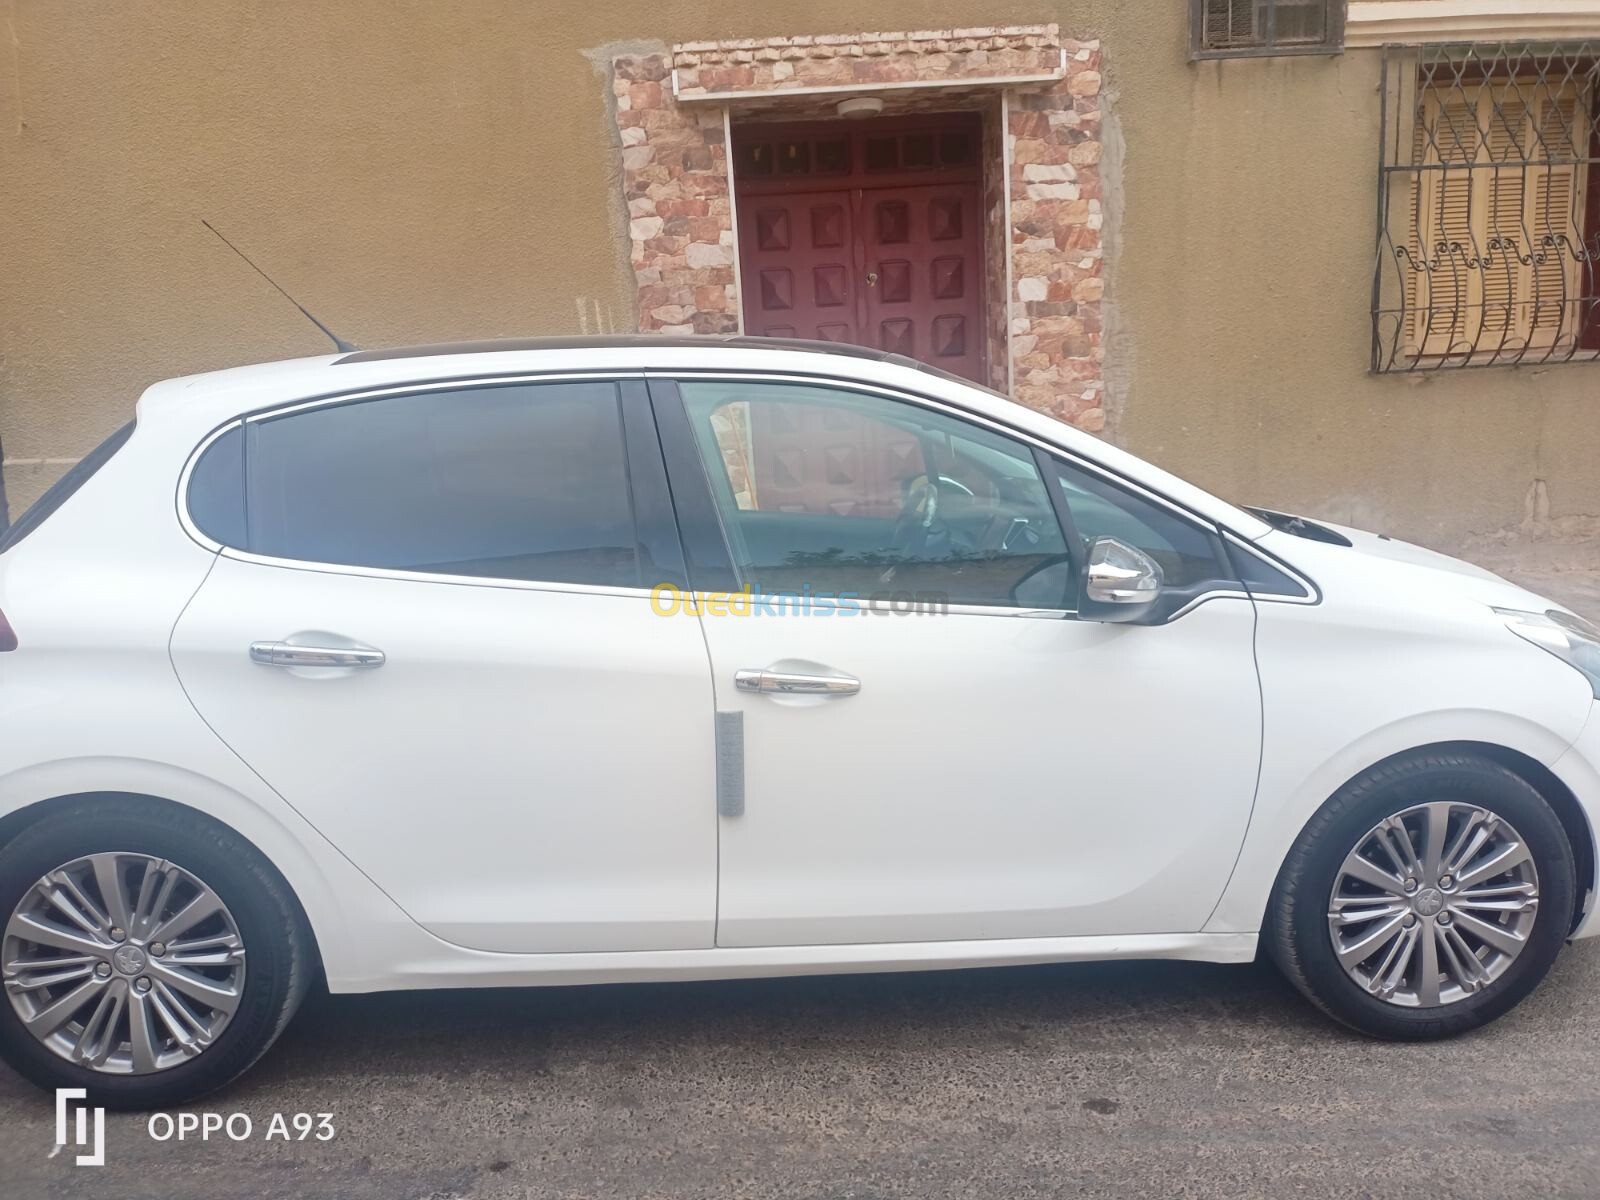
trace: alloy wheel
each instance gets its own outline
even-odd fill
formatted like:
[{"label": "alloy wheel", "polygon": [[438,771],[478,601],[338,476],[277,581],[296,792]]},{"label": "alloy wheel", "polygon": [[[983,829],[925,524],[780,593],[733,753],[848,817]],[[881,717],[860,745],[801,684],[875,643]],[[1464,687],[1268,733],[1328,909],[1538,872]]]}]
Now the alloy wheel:
[{"label": "alloy wheel", "polygon": [[10,915],[0,946],[0,975],[14,1012],[31,1035],[64,1060],[102,1073],[139,1075],[162,1071],[195,1058],[213,1044],[238,1010],[245,979],[245,948],[236,922],[219,895],[192,873],[164,859],[144,854],[107,852],[81,857],[46,873],[29,888]]},{"label": "alloy wheel", "polygon": [[1330,900],[1327,924],[1338,960],[1350,978],[1375,998],[1404,1007],[1437,1007],[1468,999],[1501,977],[1526,947],[1538,911],[1539,883],[1535,862],[1522,836],[1503,818],[1480,806],[1440,801],[1416,806],[1384,819],[1363,835],[1337,872]]}]

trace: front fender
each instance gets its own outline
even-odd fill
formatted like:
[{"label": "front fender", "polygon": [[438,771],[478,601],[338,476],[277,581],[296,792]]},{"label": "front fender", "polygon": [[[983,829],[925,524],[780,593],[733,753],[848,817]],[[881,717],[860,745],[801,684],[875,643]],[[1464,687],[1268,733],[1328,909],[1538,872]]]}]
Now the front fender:
[{"label": "front fender", "polygon": [[1237,864],[1219,902],[1204,928],[1204,932],[1256,932],[1262,928],[1265,912],[1281,868],[1298,836],[1324,804],[1352,780],[1372,767],[1397,755],[1443,744],[1476,743],[1515,751],[1548,767],[1562,759],[1573,740],[1534,721],[1499,711],[1456,709],[1417,714],[1376,728],[1307,769],[1295,765],[1291,748],[1268,746],[1264,754],[1257,800]]},{"label": "front fender", "polygon": [[[1600,824],[1600,702],[1591,707],[1590,716],[1577,740],[1551,767],[1552,772],[1572,792],[1587,823],[1592,848],[1595,848],[1594,831]],[[1595,902],[1600,890],[1600,852],[1590,856],[1596,867],[1587,883],[1588,887],[1585,910],[1571,936],[1575,939],[1600,935],[1600,918]]]}]

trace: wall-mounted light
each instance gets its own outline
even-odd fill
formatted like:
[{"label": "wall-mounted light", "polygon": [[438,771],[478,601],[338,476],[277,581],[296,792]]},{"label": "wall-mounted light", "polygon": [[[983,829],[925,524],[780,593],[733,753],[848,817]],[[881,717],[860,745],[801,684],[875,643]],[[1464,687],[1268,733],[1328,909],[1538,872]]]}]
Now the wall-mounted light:
[{"label": "wall-mounted light", "polygon": [[855,118],[864,118],[881,114],[884,108],[884,103],[881,99],[873,97],[854,97],[837,102],[836,111],[840,117]]}]

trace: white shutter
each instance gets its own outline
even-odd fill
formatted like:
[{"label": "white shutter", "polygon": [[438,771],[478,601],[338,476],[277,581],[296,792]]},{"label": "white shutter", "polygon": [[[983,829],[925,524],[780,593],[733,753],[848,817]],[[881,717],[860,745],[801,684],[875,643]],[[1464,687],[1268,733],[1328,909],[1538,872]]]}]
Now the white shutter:
[{"label": "white shutter", "polygon": [[1482,273],[1482,311],[1480,349],[1489,353],[1515,351],[1527,337],[1520,327],[1519,301],[1526,293],[1529,268],[1520,261],[1524,241],[1524,202],[1527,180],[1523,160],[1528,156],[1529,118],[1527,102],[1511,89],[1497,89],[1484,106],[1488,176],[1484,183],[1485,206],[1485,252],[1489,261]]},{"label": "white shutter", "polygon": [[[1408,233],[1405,258],[1402,262],[1405,354],[1410,357],[1420,353],[1426,321],[1426,254],[1423,243],[1430,210],[1431,193],[1429,173],[1419,170],[1413,173],[1406,211]],[[1427,150],[1426,128],[1429,117],[1425,105],[1419,105],[1413,121],[1413,149],[1411,164],[1419,166],[1426,160]]]},{"label": "white shutter", "polygon": [[1582,265],[1573,258],[1572,249],[1581,244],[1583,172],[1572,160],[1578,157],[1574,128],[1581,109],[1578,95],[1568,94],[1545,98],[1540,107],[1538,130],[1543,147],[1537,153],[1557,161],[1528,171],[1527,223],[1533,256],[1543,259],[1531,268],[1531,288],[1526,300],[1529,345],[1536,347],[1570,346],[1579,321]]},{"label": "white shutter", "polygon": [[1571,345],[1581,312],[1582,268],[1571,252],[1583,239],[1585,168],[1577,162],[1587,142],[1588,97],[1572,84],[1553,92],[1527,84],[1506,84],[1465,93],[1456,88],[1422,96],[1413,161],[1420,166],[1409,245],[1429,269],[1405,284],[1407,354],[1512,358],[1522,350]]},{"label": "white shutter", "polygon": [[1477,99],[1470,96],[1427,97],[1424,107],[1427,128],[1425,165],[1445,168],[1424,170],[1421,251],[1430,267],[1417,290],[1422,312],[1420,335],[1422,354],[1438,355],[1463,352],[1477,332],[1477,305],[1481,291],[1478,271],[1469,265],[1482,243],[1482,203],[1474,204],[1474,177],[1480,173],[1470,168],[1480,153]]}]

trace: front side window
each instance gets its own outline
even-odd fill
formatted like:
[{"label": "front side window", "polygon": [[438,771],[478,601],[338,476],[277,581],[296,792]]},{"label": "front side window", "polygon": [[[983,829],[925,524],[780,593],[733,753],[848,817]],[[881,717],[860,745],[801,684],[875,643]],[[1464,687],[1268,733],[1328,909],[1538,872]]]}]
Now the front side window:
[{"label": "front side window", "polygon": [[872,597],[909,593],[957,604],[1035,608],[1014,592],[1035,569],[1065,554],[1067,547],[1031,452],[1023,443],[910,403],[818,385],[765,382],[684,381],[680,389],[741,581],[761,594]]},{"label": "front side window", "polygon": [[1381,247],[1374,314],[1374,366],[1380,371],[1561,361],[1600,354],[1595,272],[1600,236],[1589,191],[1595,165],[1597,64],[1589,47],[1501,47],[1426,46],[1419,51],[1385,51],[1385,88],[1393,116],[1383,133],[1385,162],[1380,200]]},{"label": "front side window", "polygon": [[1072,464],[1056,463],[1057,476],[1077,535],[1087,544],[1100,537],[1113,537],[1150,555],[1162,568],[1164,587],[1188,592],[1215,584],[1235,588],[1231,569],[1222,561],[1221,546],[1213,530],[1181,516],[1161,505]]},{"label": "front side window", "polygon": [[1304,53],[1332,53],[1344,44],[1345,0],[1191,0],[1191,53],[1196,58],[1242,57]]},{"label": "front side window", "polygon": [[269,557],[450,575],[593,585],[637,586],[640,582],[616,387],[602,381],[471,388],[374,399],[316,408],[251,423],[246,468],[246,550]]}]

